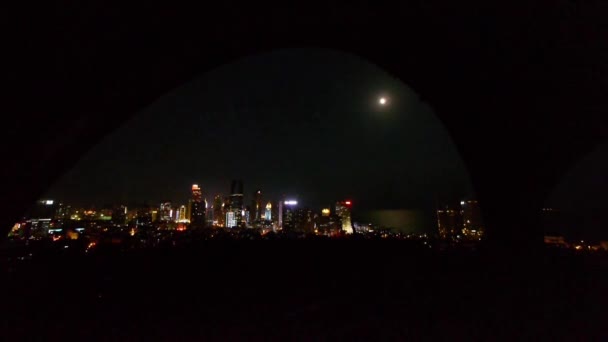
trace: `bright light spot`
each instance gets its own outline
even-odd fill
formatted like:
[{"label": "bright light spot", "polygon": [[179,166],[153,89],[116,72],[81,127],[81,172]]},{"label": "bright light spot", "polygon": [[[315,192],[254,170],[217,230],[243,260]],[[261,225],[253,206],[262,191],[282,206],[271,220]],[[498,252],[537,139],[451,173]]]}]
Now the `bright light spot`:
[{"label": "bright light spot", "polygon": [[288,205],[297,205],[298,202],[294,200],[288,200],[283,202],[285,203],[283,204]]},{"label": "bright light spot", "polygon": [[466,203],[463,201],[461,201],[460,204],[463,205]]},{"label": "bright light spot", "polygon": [[379,104],[381,105],[385,105],[387,103],[387,99],[385,97],[381,97],[379,100]]},{"label": "bright light spot", "polygon": [[45,203],[47,205],[51,205],[55,202],[52,200],[46,200]]},{"label": "bright light spot", "polygon": [[345,201],[346,206],[347,205],[351,205],[351,201]]}]

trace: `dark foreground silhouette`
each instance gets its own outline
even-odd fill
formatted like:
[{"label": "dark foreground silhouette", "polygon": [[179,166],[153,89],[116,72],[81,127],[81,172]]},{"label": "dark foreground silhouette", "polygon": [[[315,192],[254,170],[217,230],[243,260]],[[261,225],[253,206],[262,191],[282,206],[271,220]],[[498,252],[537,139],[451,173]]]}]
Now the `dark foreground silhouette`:
[{"label": "dark foreground silhouette", "polygon": [[263,339],[282,340],[297,338],[306,340],[316,337],[347,340],[380,338],[399,339],[410,337],[493,340],[499,337],[557,339],[581,337],[606,337],[602,325],[606,318],[608,274],[608,259],[605,255],[576,254],[554,250],[544,250],[532,255],[502,255],[483,249],[474,252],[466,250],[438,251],[413,245],[403,241],[210,241],[179,248],[160,248],[127,252],[105,248],[82,256],[57,253],[39,259],[3,261],[2,279],[3,335],[24,338],[77,338],[84,340],[128,338],[172,340],[182,339],[255,340]]}]

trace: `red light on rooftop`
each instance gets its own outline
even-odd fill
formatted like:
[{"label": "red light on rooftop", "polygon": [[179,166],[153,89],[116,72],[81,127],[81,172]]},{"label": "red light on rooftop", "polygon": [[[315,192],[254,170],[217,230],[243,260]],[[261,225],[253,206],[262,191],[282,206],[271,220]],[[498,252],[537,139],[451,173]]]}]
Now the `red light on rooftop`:
[{"label": "red light on rooftop", "polygon": [[351,201],[345,201],[346,206],[347,205],[351,205]]}]

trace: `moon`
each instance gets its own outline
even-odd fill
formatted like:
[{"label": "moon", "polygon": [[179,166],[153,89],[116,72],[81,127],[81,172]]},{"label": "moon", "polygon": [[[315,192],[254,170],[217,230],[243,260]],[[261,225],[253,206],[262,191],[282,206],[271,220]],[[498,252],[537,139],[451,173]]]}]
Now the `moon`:
[{"label": "moon", "polygon": [[378,101],[380,105],[384,105],[383,106],[387,104],[387,99],[384,97],[380,97]]}]

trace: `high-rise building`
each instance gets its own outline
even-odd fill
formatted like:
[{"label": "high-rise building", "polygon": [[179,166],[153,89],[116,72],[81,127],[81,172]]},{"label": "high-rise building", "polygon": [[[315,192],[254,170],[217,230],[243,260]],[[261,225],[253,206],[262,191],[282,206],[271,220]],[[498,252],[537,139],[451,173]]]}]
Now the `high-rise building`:
[{"label": "high-rise building", "polygon": [[280,212],[280,217],[282,218],[283,230],[289,232],[308,233],[312,233],[314,229],[313,211],[306,208],[298,208],[298,202],[294,200],[286,200],[282,202],[282,215]]},{"label": "high-rise building", "polygon": [[271,202],[268,202],[266,205],[265,209],[264,220],[271,221],[272,219],[272,206]]},{"label": "high-rise building", "polygon": [[248,225],[249,225],[253,222],[252,218],[254,215],[252,212],[251,207],[247,206],[242,212],[243,217],[243,221]]},{"label": "high-rise building", "polygon": [[205,198],[205,204],[206,208],[205,212],[206,220],[206,225],[210,227],[214,225],[215,218],[214,213],[213,203],[209,204]]},{"label": "high-rise building", "polygon": [[463,227],[462,231],[464,236],[470,238],[474,239],[478,239],[482,237],[485,232],[481,218],[481,214],[479,206],[477,200],[468,200],[464,201],[461,201],[461,210],[463,223]]},{"label": "high-rise building", "polygon": [[441,239],[448,239],[448,240],[456,238],[461,234],[462,230],[462,215],[460,211],[450,207],[446,206],[445,208],[437,210],[438,233]]},{"label": "high-rise building", "polygon": [[278,229],[283,229],[283,215],[284,201],[279,201],[278,206],[278,219],[277,226],[278,224]]},{"label": "high-rise building", "polygon": [[342,224],[342,230],[348,234],[352,234],[353,230],[351,220],[351,210],[352,202],[347,200],[348,201],[336,202],[336,208],[335,213],[340,217]]},{"label": "high-rise building", "polygon": [[215,196],[213,204],[213,211],[214,225],[218,227],[224,227],[225,225],[225,220],[226,218],[224,210],[225,209],[225,205],[221,195],[219,195],[219,194]]},{"label": "high-rise building", "polygon": [[281,227],[284,231],[294,231],[296,224],[296,210],[298,202],[294,200],[286,200],[282,202],[281,209],[279,214],[279,218],[282,224]]},{"label": "high-rise building", "polygon": [[203,199],[202,189],[196,184],[192,184],[192,198],[190,204],[190,222],[193,227],[205,227],[205,209]]},{"label": "high-rise building", "polygon": [[[240,180],[233,180],[231,186],[231,192],[229,200],[229,207],[227,211],[226,221],[227,225],[226,226],[230,228],[240,226],[244,223],[243,220],[243,196],[244,198],[243,189],[243,182]],[[228,212],[233,213],[228,217]],[[230,216],[230,220],[228,219]]]},{"label": "high-rise building", "polygon": [[187,208],[185,205],[181,205],[178,210],[177,220],[178,222],[183,223],[188,222],[186,218]]},{"label": "high-rise building", "polygon": [[253,197],[250,209],[250,216],[251,214],[250,220],[253,221],[257,221],[261,220],[264,212],[264,209],[262,201],[262,194],[261,190],[256,190],[253,195]]},{"label": "high-rise building", "polygon": [[231,210],[230,210],[226,212],[226,227],[233,228],[233,227],[237,227],[237,221],[235,217],[235,212]]},{"label": "high-rise building", "polygon": [[158,215],[158,221],[165,222],[171,222],[172,220],[172,211],[173,213],[172,203],[169,201],[162,201],[160,205]]}]

